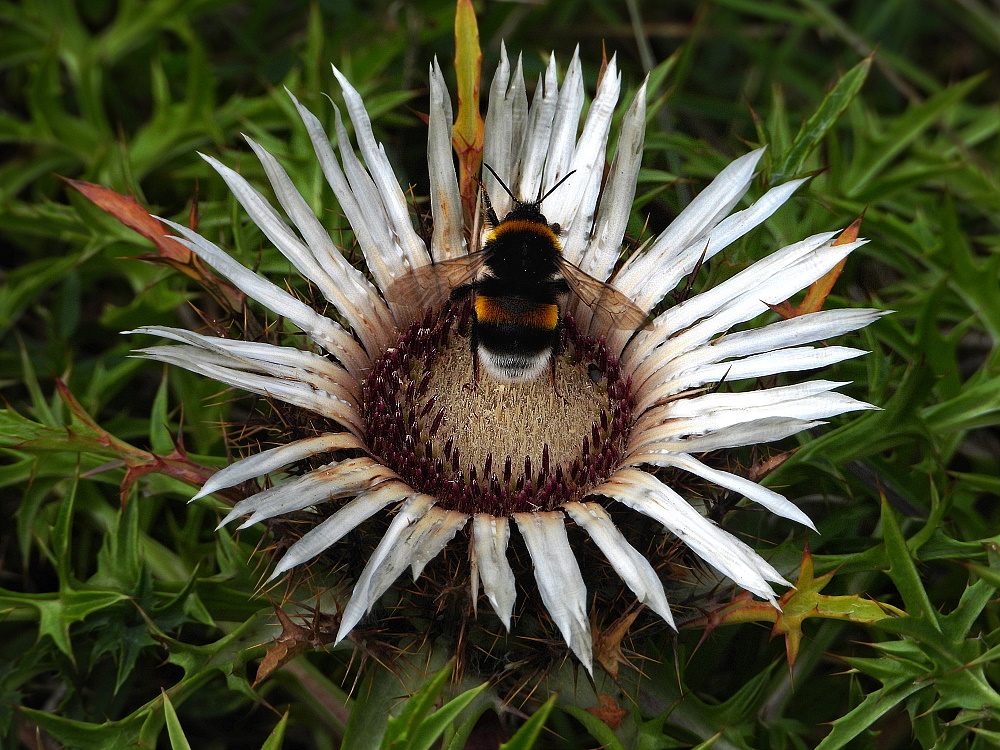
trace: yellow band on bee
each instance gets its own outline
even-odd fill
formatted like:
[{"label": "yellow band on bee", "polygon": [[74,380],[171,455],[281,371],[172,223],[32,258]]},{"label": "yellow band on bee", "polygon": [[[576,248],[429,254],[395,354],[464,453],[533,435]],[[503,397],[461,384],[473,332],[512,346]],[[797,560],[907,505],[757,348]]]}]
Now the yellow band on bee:
[{"label": "yellow band on bee", "polygon": [[478,321],[484,323],[497,325],[512,324],[543,330],[553,330],[557,327],[559,320],[559,309],[557,305],[544,303],[530,306],[522,310],[512,310],[502,304],[495,298],[483,296],[477,296],[475,302],[475,314]]},{"label": "yellow band on bee", "polygon": [[562,248],[556,235],[548,225],[541,222],[517,219],[517,220],[504,221],[497,225],[487,236],[486,242],[492,242],[504,235],[517,232],[528,232],[542,237],[552,242],[557,249]]}]

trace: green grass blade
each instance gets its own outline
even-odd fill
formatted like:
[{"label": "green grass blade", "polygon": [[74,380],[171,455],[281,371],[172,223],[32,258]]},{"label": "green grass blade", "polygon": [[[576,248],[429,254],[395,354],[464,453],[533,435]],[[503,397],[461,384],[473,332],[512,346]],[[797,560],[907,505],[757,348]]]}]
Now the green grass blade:
[{"label": "green grass blade", "polygon": [[536,709],[529,719],[519,729],[509,741],[500,745],[500,750],[531,750],[541,733],[547,720],[555,705],[558,695],[553,695],[546,702]]},{"label": "green grass blade", "polygon": [[165,721],[171,748],[171,750],[191,750],[191,746],[188,741],[181,726],[179,719],[171,701],[166,693],[163,693],[163,704],[165,717]]},{"label": "green grass blade", "polygon": [[835,123],[858,94],[866,79],[872,63],[872,57],[869,56],[856,65],[837,82],[816,111],[801,127],[789,149],[780,157],[774,167],[770,180],[771,185],[779,184],[799,174],[806,159]]}]

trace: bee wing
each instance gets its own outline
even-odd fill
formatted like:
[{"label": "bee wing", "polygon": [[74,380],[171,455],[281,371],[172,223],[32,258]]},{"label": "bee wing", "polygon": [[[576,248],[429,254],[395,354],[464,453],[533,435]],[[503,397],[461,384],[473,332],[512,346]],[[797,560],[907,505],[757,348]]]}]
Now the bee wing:
[{"label": "bee wing", "polygon": [[574,294],[596,313],[602,313],[610,327],[628,330],[637,330],[647,319],[649,315],[625,295],[609,284],[602,282],[588,274],[564,258],[559,258],[559,265],[564,277]]},{"label": "bee wing", "polygon": [[448,298],[452,290],[472,280],[485,260],[485,250],[475,253],[418,267],[393,282],[385,294],[389,300],[421,311],[444,303]]}]

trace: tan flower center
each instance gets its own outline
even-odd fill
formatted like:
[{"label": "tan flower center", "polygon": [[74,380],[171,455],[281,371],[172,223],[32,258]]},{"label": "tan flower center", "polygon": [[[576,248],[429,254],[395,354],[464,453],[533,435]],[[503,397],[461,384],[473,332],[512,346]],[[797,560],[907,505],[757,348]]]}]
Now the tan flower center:
[{"label": "tan flower center", "polygon": [[365,386],[365,409],[371,450],[415,488],[439,498],[439,507],[470,513],[486,512],[494,515],[551,510],[569,500],[579,500],[616,469],[631,419],[632,403],[627,382],[621,379],[616,359],[608,356],[603,343],[578,336],[571,320],[565,321],[566,352],[556,359],[555,380],[546,374],[528,383],[498,383],[481,371],[479,382],[473,384],[472,357],[467,337],[452,333],[468,325],[468,305],[434,323],[430,317],[408,329],[398,344],[376,364]]}]

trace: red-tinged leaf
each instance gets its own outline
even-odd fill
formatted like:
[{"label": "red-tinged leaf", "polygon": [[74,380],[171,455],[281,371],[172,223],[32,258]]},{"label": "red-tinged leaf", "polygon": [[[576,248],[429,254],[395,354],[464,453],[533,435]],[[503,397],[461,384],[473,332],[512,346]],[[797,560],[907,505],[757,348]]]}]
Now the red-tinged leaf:
[{"label": "red-tinged leaf", "polygon": [[[169,266],[200,283],[220,305],[235,313],[243,310],[246,295],[230,283],[212,273],[201,260],[186,247],[175,240],[168,227],[152,215],[132,197],[124,196],[109,188],[83,181],[66,179],[67,183],[100,208],[153,243],[159,254],[140,256],[140,260]],[[197,227],[196,204],[192,203],[188,224],[192,229]]]},{"label": "red-tinged leaf", "polygon": [[837,596],[823,595],[821,592],[834,576],[832,572],[816,578],[810,551],[806,545],[795,586],[778,599],[779,610],[769,603],[755,600],[746,592],[741,592],[732,602],[685,625],[685,627],[702,627],[709,631],[720,625],[729,625],[750,622],[769,622],[773,624],[772,635],[784,635],[789,666],[795,663],[802,636],[802,622],[813,617],[854,622],[863,625],[869,625],[885,618],[906,616],[906,612],[896,607],[856,595]]},{"label": "red-tinged leaf", "polygon": [[68,409],[71,418],[70,425],[65,429],[68,435],[92,444],[98,453],[110,453],[117,456],[126,462],[144,457],[147,453],[115,437],[102,428],[82,406],[66,384],[61,378],[55,378],[55,384],[60,398]]},{"label": "red-tinged leaf", "polygon": [[482,160],[484,129],[484,121],[480,112],[481,65],[482,59],[477,21],[471,0],[457,0],[455,23],[456,56],[454,64],[457,78],[458,110],[452,133],[454,149],[458,157],[459,167],[459,184],[466,226],[472,226],[477,202],[478,176]]},{"label": "red-tinged leaf", "polygon": [[764,303],[771,311],[779,315],[784,319],[788,319],[796,316],[796,308],[786,301],[776,304]]},{"label": "red-tinged leaf", "polygon": [[602,51],[601,62],[598,73],[597,83],[598,89],[602,81],[607,70],[608,64],[607,50],[604,42],[602,39]]},{"label": "red-tinged leaf", "polygon": [[[846,259],[839,263],[810,287],[805,298],[799,307],[799,315],[816,312],[822,309],[823,305],[833,286],[843,269]],[[863,218],[863,213],[840,234],[833,244],[838,245],[848,244],[857,240]]]},{"label": "red-tinged leaf", "polygon": [[189,263],[192,254],[188,248],[170,238],[171,233],[163,223],[154,217],[132,197],[124,196],[111,189],[95,184],[79,180],[67,179],[68,184],[97,206],[129,228],[137,232],[154,244],[162,256],[174,259],[182,263]]},{"label": "red-tinged leaf", "polygon": [[147,452],[145,459],[141,462],[128,463],[125,477],[122,482],[120,490],[120,498],[123,505],[134,482],[143,476],[154,473],[164,475],[182,481],[195,487],[201,487],[207,479],[215,473],[213,469],[196,464],[189,459],[186,454],[176,451],[163,456]]},{"label": "red-tinged leaf", "polygon": [[[833,286],[842,271],[847,259],[844,259],[822,277],[809,287],[806,296],[799,305],[793,306],[786,302],[775,305],[767,305],[772,311],[787,319],[822,310],[823,305]],[[838,245],[848,244],[857,240],[864,214],[861,215],[837,237],[833,244]]]},{"label": "red-tinged leaf", "polygon": [[628,709],[622,709],[616,701],[609,695],[601,693],[597,696],[600,704],[599,706],[585,709],[588,713],[593,715],[602,721],[613,730],[618,728],[624,718],[628,713]]},{"label": "red-tinged leaf", "polygon": [[67,439],[76,451],[115,456],[117,460],[104,465],[106,469],[126,467],[126,474],[121,486],[120,494],[122,505],[126,500],[131,486],[140,477],[153,473],[166,475],[199,488],[214,473],[214,469],[199,465],[190,460],[179,444],[171,454],[162,456],[137,448],[115,437],[105,430],[89,415],[63,381],[57,378],[56,385],[61,399],[68,409],[71,416],[71,423],[66,429],[66,439],[61,441],[52,437],[26,441],[20,447],[44,450],[49,443],[67,450]]},{"label": "red-tinged leaf", "polygon": [[188,227],[196,231],[198,230],[198,215],[199,195],[197,189],[190,205],[188,219]]},{"label": "red-tinged leaf", "polygon": [[244,309],[246,295],[230,283],[212,273],[200,258],[192,254],[188,262],[160,255],[147,255],[137,256],[136,259],[169,267],[196,281],[222,306],[233,313],[235,318]]}]

